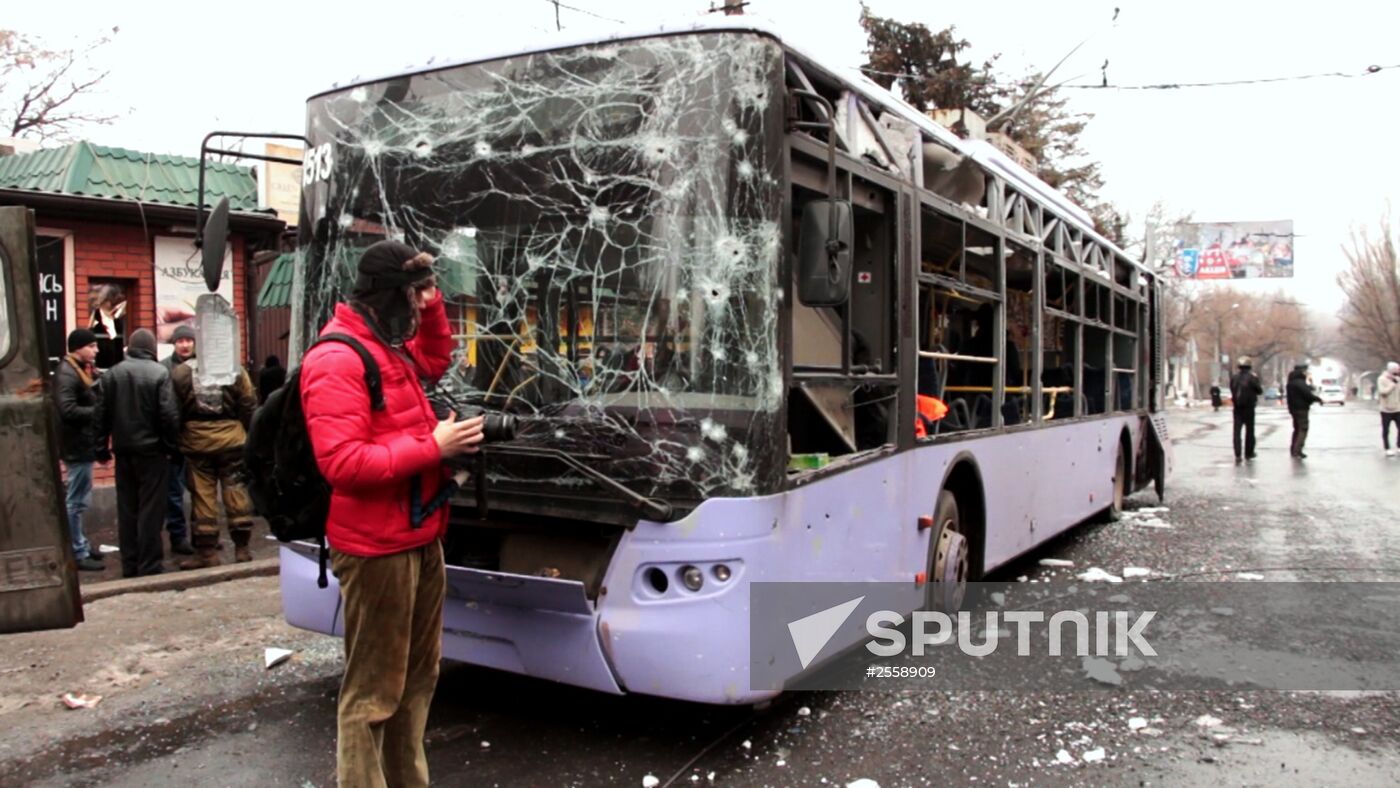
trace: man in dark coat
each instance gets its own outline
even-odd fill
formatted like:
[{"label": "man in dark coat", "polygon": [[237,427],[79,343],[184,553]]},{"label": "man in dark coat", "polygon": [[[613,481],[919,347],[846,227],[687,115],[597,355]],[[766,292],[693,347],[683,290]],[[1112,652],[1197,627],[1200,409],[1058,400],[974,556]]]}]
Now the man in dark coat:
[{"label": "man in dark coat", "polygon": [[118,532],[124,578],[163,573],[161,533],[165,512],[170,457],[177,452],[176,443],[180,427],[180,417],[167,369],[156,359],[156,336],[144,328],[133,333],[124,359],[104,375],[97,410],[97,447],[106,447],[109,437],[116,460],[116,483],[118,503]]},{"label": "man in dark coat", "polygon": [[1299,362],[1288,376],[1286,387],[1286,400],[1293,424],[1293,431],[1290,452],[1291,456],[1298,459],[1307,458],[1303,450],[1309,428],[1309,413],[1311,405],[1322,403],[1322,399],[1315,394],[1307,382],[1307,362]]},{"label": "man in dark coat", "polygon": [[[169,535],[171,552],[191,556],[194,552],[190,539],[184,508],[186,470],[183,455],[177,455],[171,458],[170,479],[168,484],[165,523],[165,528]],[[177,367],[195,358],[196,333],[189,325],[179,325],[171,336],[173,352],[161,362],[173,378]]]},{"label": "man in dark coat", "polygon": [[271,394],[285,384],[287,369],[280,364],[280,359],[275,355],[269,355],[265,361],[264,366],[259,373],[257,386],[258,390],[258,404],[264,403]]},{"label": "man in dark coat", "polygon": [[1259,378],[1252,370],[1252,360],[1247,356],[1242,356],[1239,360],[1237,373],[1231,378],[1230,386],[1233,402],[1233,445],[1236,463],[1242,462],[1241,432],[1244,431],[1243,459],[1251,460],[1255,458],[1255,409],[1259,398],[1263,392],[1262,384]]},{"label": "man in dark coat", "polygon": [[93,553],[82,527],[82,515],[89,509],[91,501],[93,463],[99,459],[105,463],[111,458],[104,450],[100,458],[95,446],[95,417],[97,390],[97,371],[94,363],[99,351],[97,335],[89,329],[77,329],[69,334],[67,341],[68,352],[55,371],[57,402],[60,420],[60,440],[61,458],[66,469],[66,502],[73,555],[78,569],[84,571],[102,571],[106,567],[100,556]]}]

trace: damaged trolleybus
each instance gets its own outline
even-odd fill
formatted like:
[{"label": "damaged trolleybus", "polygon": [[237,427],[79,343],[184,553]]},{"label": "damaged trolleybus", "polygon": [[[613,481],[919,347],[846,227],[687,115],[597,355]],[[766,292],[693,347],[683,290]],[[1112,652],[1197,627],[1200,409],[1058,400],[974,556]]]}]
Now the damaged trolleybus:
[{"label": "damaged trolleybus", "polygon": [[[430,68],[341,88],[310,98],[291,343],[303,350],[350,283],[360,250],[390,236],[437,254],[460,353],[445,379],[426,383],[435,401],[514,416],[517,438],[488,444],[453,509],[442,653],[453,659],[615,693],[634,692],[713,703],[752,703],[773,695],[748,683],[748,589],[754,581],[893,581],[909,585],[909,609],[950,603],[963,585],[1091,516],[1117,513],[1126,494],[1166,478],[1169,460],[1160,394],[1162,367],[1156,277],[1092,230],[1086,214],[986,143],[960,140],[868,80],[831,69],[760,24],[728,18],[649,35],[625,36]],[[282,550],[281,580],[286,618],[298,627],[339,634],[338,587],[317,588],[317,548],[293,543]],[[918,405],[938,400],[942,418],[921,419]]]}]

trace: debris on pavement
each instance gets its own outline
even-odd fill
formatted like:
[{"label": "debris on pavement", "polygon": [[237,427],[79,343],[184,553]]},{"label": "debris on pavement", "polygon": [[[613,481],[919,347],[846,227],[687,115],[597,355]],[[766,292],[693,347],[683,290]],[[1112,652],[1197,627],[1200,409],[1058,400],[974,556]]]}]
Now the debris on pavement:
[{"label": "debris on pavement", "polygon": [[1152,569],[1141,567],[1124,567],[1122,571],[1122,577],[1125,579],[1135,577],[1143,577],[1148,576],[1152,573]]},{"label": "debris on pavement", "polygon": [[269,647],[265,649],[265,669],[270,669],[288,660],[294,653],[294,651],[280,648]]},{"label": "debris on pavement", "polygon": [[811,708],[804,706],[799,708],[796,712],[797,716],[803,717],[807,717],[811,715]]},{"label": "debris on pavement", "polygon": [[102,700],[102,696],[88,693],[83,693],[67,692],[62,696],[62,700],[65,706],[70,709],[94,708]]},{"label": "debris on pavement", "polygon": [[1101,747],[1085,752],[1082,756],[1083,761],[1087,763],[1091,763],[1103,761],[1106,755],[1105,749]]},{"label": "debris on pavement", "polygon": [[1098,682],[1114,686],[1122,685],[1122,678],[1113,662],[1103,658],[1087,657],[1082,660],[1082,667],[1087,677]]},{"label": "debris on pavement", "polygon": [[1250,572],[1239,572],[1235,574],[1238,580],[1263,580],[1265,579],[1264,575]]},{"label": "debris on pavement", "polygon": [[872,779],[866,778],[860,778],[846,784],[846,788],[880,788],[879,783]]},{"label": "debris on pavement", "polygon": [[659,778],[651,774],[644,775],[642,782],[643,788],[656,788],[660,783]]},{"label": "debris on pavement", "polygon": [[1223,724],[1223,719],[1207,714],[1197,717],[1195,723],[1198,727],[1207,728],[1216,727]]},{"label": "debris on pavement", "polygon": [[111,554],[121,552],[119,547],[107,544],[101,544],[98,548],[99,553],[104,554]]},{"label": "debris on pavement", "polygon": [[1049,567],[1073,567],[1075,563],[1071,560],[1050,558],[1041,558],[1038,563],[1042,566]]},{"label": "debris on pavement", "polygon": [[1141,730],[1147,727],[1148,723],[1146,719],[1141,717],[1134,717],[1129,719],[1128,724],[1130,731],[1136,731]]},{"label": "debris on pavement", "polygon": [[1112,574],[1098,567],[1092,567],[1086,571],[1077,575],[1078,579],[1088,582],[1101,581],[1105,581],[1111,583],[1118,583],[1122,582],[1122,578]]},{"label": "debris on pavement", "polygon": [[1073,758],[1067,750],[1062,749],[1057,752],[1056,757],[1057,762],[1064,764],[1068,764],[1073,762]]}]

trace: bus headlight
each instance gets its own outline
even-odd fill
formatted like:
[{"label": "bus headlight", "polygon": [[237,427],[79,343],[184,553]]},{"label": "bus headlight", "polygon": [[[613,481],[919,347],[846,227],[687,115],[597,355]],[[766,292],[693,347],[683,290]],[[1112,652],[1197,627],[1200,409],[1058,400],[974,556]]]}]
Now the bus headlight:
[{"label": "bus headlight", "polygon": [[681,573],[681,579],[684,586],[689,590],[693,592],[699,591],[703,584],[703,572],[693,565],[689,565],[682,568]]}]

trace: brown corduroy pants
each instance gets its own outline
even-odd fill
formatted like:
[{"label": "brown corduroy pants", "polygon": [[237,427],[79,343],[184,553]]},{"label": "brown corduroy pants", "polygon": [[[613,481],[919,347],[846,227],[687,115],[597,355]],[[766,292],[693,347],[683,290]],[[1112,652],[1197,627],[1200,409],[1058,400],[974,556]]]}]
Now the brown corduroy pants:
[{"label": "brown corduroy pants", "polygon": [[389,556],[366,558],[332,552],[332,568],[339,581],[343,603],[346,660],[338,704],[337,767],[339,786],[374,788],[429,785],[424,736],[429,709],[438,678],[441,649],[442,613],[446,582],[441,541],[435,541],[425,547]]}]

